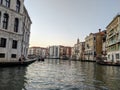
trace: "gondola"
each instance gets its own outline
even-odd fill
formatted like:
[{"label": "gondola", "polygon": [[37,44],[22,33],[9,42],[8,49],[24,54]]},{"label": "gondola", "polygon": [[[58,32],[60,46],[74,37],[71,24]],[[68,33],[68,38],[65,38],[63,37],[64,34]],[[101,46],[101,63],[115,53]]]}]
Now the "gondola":
[{"label": "gondola", "polygon": [[31,64],[36,61],[36,58],[32,59],[27,59],[23,61],[16,61],[4,62],[0,62],[0,67],[9,67],[22,66],[27,66]]},{"label": "gondola", "polygon": [[97,64],[107,66],[120,66],[120,63],[109,62],[101,61],[97,61]]},{"label": "gondola", "polygon": [[39,58],[38,61],[44,61],[44,58]]}]

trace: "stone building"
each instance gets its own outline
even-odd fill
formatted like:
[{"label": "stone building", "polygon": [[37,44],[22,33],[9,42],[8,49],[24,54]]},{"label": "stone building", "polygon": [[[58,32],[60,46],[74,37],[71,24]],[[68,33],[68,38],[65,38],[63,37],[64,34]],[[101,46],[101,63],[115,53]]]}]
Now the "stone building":
[{"label": "stone building", "polygon": [[106,30],[105,29],[103,36],[102,44],[103,42],[102,47],[102,54],[103,60],[106,60],[107,58],[107,44],[106,40],[107,36]]},{"label": "stone building", "polygon": [[27,57],[27,53],[29,45],[30,29],[31,23],[32,23],[27,11],[24,5],[24,0],[0,0],[0,61],[7,61],[18,60],[19,58],[22,54],[26,57]]},{"label": "stone building", "polygon": [[106,28],[107,30],[107,40],[106,38],[107,42],[107,60],[110,62],[119,62],[120,60],[120,15],[117,15],[109,24]]},{"label": "stone building", "polygon": [[71,56],[71,47],[67,46],[57,45],[53,45],[55,46],[50,46],[48,50],[49,52],[49,58],[56,59],[69,59]]},{"label": "stone building", "polygon": [[60,46],[53,45],[55,46],[49,46],[49,58],[56,59],[60,59]]},{"label": "stone building", "polygon": [[95,60],[96,54],[96,49],[95,51],[96,45],[96,34],[94,33],[90,33],[89,36],[88,35],[85,39],[85,55],[84,53],[85,57],[85,60]]},{"label": "stone building", "polygon": [[84,52],[85,46],[85,42],[80,42],[79,38],[78,40],[77,38],[77,42],[72,49],[72,54],[71,59],[82,60],[84,59]]},{"label": "stone building", "polygon": [[39,56],[43,58],[46,58],[47,56],[47,48],[39,47],[31,47],[28,49],[28,53],[29,57],[31,55]]},{"label": "stone building", "polygon": [[95,33],[90,33],[89,36],[88,35],[85,39],[85,60],[88,60],[95,61],[97,56],[100,56],[101,58],[102,54],[103,43],[102,40],[103,42],[104,31],[101,31],[101,29],[99,29],[99,32]]},{"label": "stone building", "polygon": [[[104,29],[102,32],[100,28],[98,33],[96,33],[96,49],[95,47],[96,52],[96,56],[98,56],[102,57],[102,55],[106,53],[105,50],[106,52],[105,48],[104,44],[106,44],[103,42],[106,42],[102,40],[105,39],[105,36],[104,36],[106,32]],[[103,49],[104,49],[104,50],[103,51]]]},{"label": "stone building", "polygon": [[81,48],[80,47],[81,45],[79,39],[77,39],[77,43],[74,45],[74,49],[75,55],[74,55],[76,60],[80,60],[80,52]]},{"label": "stone building", "polygon": [[71,47],[67,46],[60,46],[60,59],[70,59],[71,57]]}]

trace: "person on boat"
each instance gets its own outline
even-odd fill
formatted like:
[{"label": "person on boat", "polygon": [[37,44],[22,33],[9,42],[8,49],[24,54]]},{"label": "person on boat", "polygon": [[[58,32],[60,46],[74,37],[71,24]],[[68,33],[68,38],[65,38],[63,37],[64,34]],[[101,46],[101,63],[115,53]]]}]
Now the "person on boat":
[{"label": "person on boat", "polygon": [[24,55],[21,55],[20,59],[19,57],[19,61],[23,62],[24,60],[25,62],[25,58]]}]

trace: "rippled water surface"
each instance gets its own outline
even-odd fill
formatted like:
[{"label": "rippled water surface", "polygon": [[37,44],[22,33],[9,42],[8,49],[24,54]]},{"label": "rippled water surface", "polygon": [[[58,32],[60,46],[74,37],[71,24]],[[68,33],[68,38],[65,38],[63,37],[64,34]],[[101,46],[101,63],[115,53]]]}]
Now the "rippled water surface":
[{"label": "rippled water surface", "polygon": [[58,60],[54,60],[48,59],[50,60],[46,60],[43,62],[36,62],[32,64],[27,67],[22,67],[4,68],[0,68],[0,90],[120,90],[120,67],[104,66],[97,65],[96,63],[84,62],[76,61]]}]

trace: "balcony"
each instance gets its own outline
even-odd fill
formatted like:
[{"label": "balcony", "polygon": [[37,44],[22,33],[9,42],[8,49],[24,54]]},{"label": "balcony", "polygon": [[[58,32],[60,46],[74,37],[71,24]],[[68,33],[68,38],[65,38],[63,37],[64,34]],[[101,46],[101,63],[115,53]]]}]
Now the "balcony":
[{"label": "balcony", "polygon": [[120,43],[120,39],[119,39],[115,42]]},{"label": "balcony", "polygon": [[112,34],[108,34],[108,39],[109,39],[116,35],[116,33],[110,33]]},{"label": "balcony", "polygon": [[117,43],[117,41],[111,41],[113,42],[109,42],[108,45],[109,46],[111,46]]}]

